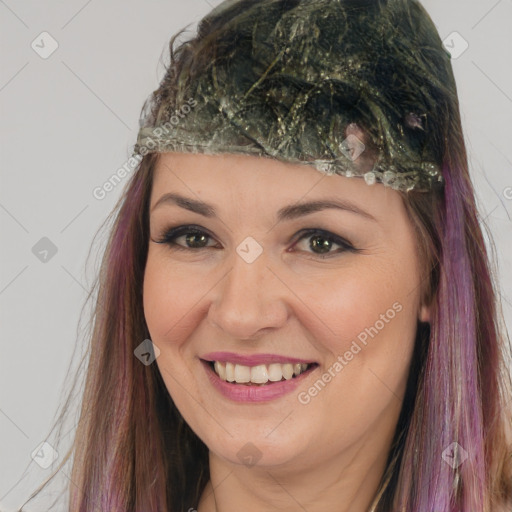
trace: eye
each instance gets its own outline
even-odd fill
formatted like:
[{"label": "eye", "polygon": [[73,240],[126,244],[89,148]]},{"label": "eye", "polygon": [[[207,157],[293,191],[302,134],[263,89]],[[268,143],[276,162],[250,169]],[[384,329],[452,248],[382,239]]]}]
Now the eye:
[{"label": "eye", "polygon": [[[154,242],[168,245],[177,250],[194,250],[207,248],[206,244],[210,236],[208,233],[198,227],[191,225],[185,225],[169,229],[164,233],[163,237],[158,240],[154,240]],[[187,245],[183,246],[175,241],[183,236]]]},{"label": "eye", "polygon": [[[316,228],[314,229],[309,229],[299,232],[302,234],[294,245],[294,247],[303,240],[310,240],[306,247],[312,250],[315,255],[320,258],[327,258],[346,251],[353,252],[357,252],[357,250],[348,242],[342,238],[332,233],[321,229]],[[336,251],[332,251],[333,246],[338,246],[341,248]]]},{"label": "eye", "polygon": [[[301,230],[296,236],[296,241],[293,245],[295,248],[303,240],[309,239],[309,243],[305,252],[311,250],[315,256],[321,259],[330,257],[343,252],[358,252],[349,242],[338,236],[322,229],[315,228],[311,229]],[[205,230],[197,226],[191,225],[185,225],[168,229],[160,239],[152,241],[156,243],[169,245],[174,250],[195,251],[208,248],[215,248],[215,245],[208,245],[208,241],[213,238]],[[176,242],[183,237],[185,245]],[[334,246],[340,247],[337,251],[331,251]]]}]

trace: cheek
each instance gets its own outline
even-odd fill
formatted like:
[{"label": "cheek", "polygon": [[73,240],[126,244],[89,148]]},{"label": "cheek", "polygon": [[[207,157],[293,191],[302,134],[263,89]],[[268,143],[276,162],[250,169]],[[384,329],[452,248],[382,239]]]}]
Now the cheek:
[{"label": "cheek", "polygon": [[[309,319],[308,329],[328,356],[323,368],[314,382],[299,390],[301,401],[313,416],[328,418],[334,435],[341,424],[345,433],[338,442],[349,442],[350,436],[359,431],[362,425],[371,425],[387,409],[395,410],[398,415],[407,379],[413,349],[417,323],[418,280],[405,261],[391,260],[387,263],[382,260],[370,266],[367,261],[360,269],[351,268],[325,283],[319,282],[314,286],[302,288],[299,293],[309,294],[304,302],[309,302],[312,311],[307,314]],[[304,314],[302,324],[306,323]]]},{"label": "cheek", "polygon": [[190,269],[184,270],[175,264],[171,265],[156,254],[152,255],[150,251],[145,270],[143,288],[143,305],[146,322],[154,343],[167,346],[179,344],[181,339],[186,339],[192,326],[191,318],[194,313],[194,305],[198,303],[204,291],[204,286],[200,286],[200,281]]},{"label": "cheek", "polygon": [[143,300],[144,314],[151,339],[158,348],[160,352],[156,362],[167,389],[175,402],[179,405],[180,411],[188,412],[190,408],[189,394],[185,391],[182,383],[186,382],[189,390],[196,396],[200,396],[196,390],[192,390],[189,385],[192,381],[191,376],[195,370],[192,366],[192,358],[188,357],[187,351],[190,350],[186,342],[192,334],[197,325],[197,304],[204,292],[200,284],[190,271],[182,272],[177,264],[171,265],[163,258],[158,255],[149,253],[144,275],[143,290]]},{"label": "cheek", "polygon": [[339,356],[343,357],[344,373],[353,373],[351,383],[375,379],[368,369],[384,372],[392,385],[397,385],[398,374],[406,372],[413,346],[417,324],[418,280],[414,275],[414,269],[406,264],[406,259],[396,259],[396,254],[376,257],[360,258],[357,263],[330,274],[305,281],[297,280],[294,290],[306,306],[299,321],[310,333],[318,348],[324,353],[329,363],[333,363]]},{"label": "cheek", "polygon": [[386,353],[401,345],[401,340],[408,340],[415,335],[416,323],[416,311],[418,299],[418,282],[403,261],[394,262],[391,257],[389,262],[375,259],[372,265],[370,259],[357,266],[352,266],[328,273],[297,279],[293,286],[294,291],[304,304],[302,316],[298,319],[306,328],[315,334],[314,339],[322,342],[331,354],[339,355],[350,349],[352,341],[357,340],[360,345],[370,348],[370,340],[383,340],[372,348]]}]

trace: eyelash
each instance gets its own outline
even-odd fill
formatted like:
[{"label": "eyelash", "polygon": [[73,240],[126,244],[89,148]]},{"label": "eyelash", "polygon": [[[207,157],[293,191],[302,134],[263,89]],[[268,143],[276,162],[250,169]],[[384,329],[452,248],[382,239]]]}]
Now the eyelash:
[{"label": "eyelash", "polygon": [[[205,235],[212,239],[212,237],[205,231],[197,226],[191,225],[184,225],[168,229],[159,240],[152,240],[156,243],[169,245],[173,250],[188,251],[198,251],[204,249],[213,248],[211,247],[201,247],[197,248],[185,247],[178,244],[174,241],[179,237],[187,234],[200,235]],[[312,253],[317,257],[321,259],[326,259],[336,254],[347,252],[358,252],[358,249],[354,248],[350,243],[338,236],[325,230],[317,228],[300,230],[297,235],[302,235],[295,240],[294,245],[303,239],[309,237],[311,238],[316,235],[320,235],[343,248],[335,252],[330,252],[326,254]]]}]

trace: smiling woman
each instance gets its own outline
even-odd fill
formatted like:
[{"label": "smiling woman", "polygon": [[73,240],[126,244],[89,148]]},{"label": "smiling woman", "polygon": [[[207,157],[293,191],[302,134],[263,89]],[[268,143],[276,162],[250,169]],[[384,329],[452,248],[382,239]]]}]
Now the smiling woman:
[{"label": "smiling woman", "polygon": [[[156,363],[174,403],[189,426],[209,448],[210,487],[206,488],[197,511],[240,509],[249,498],[254,510],[271,510],[279,500],[293,510],[288,492],[307,509],[315,510],[315,502],[334,507],[341,495],[351,510],[367,510],[382,477],[406,388],[418,322],[429,321],[429,308],[419,302],[424,287],[414,231],[399,193],[387,187],[370,187],[363,181],[340,176],[319,176],[315,169],[243,155],[198,155],[169,153],[162,155],[155,169],[150,205],[150,242],[145,270],[143,294],[145,316],[152,340],[161,350]],[[314,385],[365,328],[371,327],[396,302],[402,309],[352,361],[307,407],[298,403],[298,395]],[[247,235],[264,250],[249,264],[236,250]],[[188,202],[160,202],[171,190],[173,194],[190,195],[214,206],[197,210]],[[321,208],[320,201],[335,197],[348,208]],[[244,467],[240,454],[246,451],[259,461],[251,467]],[[308,198],[317,206],[298,208]],[[276,491],[274,479],[286,489]],[[221,478],[233,472],[232,476],[220,485]],[[311,484],[302,481],[307,474]]]},{"label": "smiling woman", "polygon": [[[504,512],[512,508],[511,383],[505,360],[508,343],[470,179],[451,61],[424,7],[415,1],[263,0],[227,0],[200,22],[197,35],[175,49],[176,36],[170,41],[171,61],[163,80],[144,105],[135,153],[141,160],[122,197],[102,265],[82,410],[73,449],[69,512],[229,512],[233,511],[384,512]],[[180,108],[193,98],[193,108]]]}]

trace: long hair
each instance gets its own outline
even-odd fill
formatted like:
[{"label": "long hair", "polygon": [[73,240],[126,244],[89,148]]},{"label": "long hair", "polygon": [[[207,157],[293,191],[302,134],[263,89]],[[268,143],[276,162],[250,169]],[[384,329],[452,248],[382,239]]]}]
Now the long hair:
[{"label": "long hair", "polygon": [[[419,324],[406,392],[387,464],[375,502],[377,512],[495,512],[512,508],[511,411],[512,386],[507,361],[511,351],[500,305],[493,254],[489,254],[483,236],[484,220],[479,216],[469,172],[454,77],[446,86],[452,92],[444,98],[445,124],[438,127],[442,145],[444,188],[429,192],[400,192],[415,232],[423,269],[424,298],[433,306],[430,324]],[[87,372],[79,420],[73,444],[63,461],[73,458],[69,489],[69,512],[185,512],[196,506],[209,478],[208,449],[185,422],[170,397],[156,364],[142,365],[133,352],[149,335],[143,312],[142,292],[149,237],[149,201],[158,154],[144,155],[112,213],[113,222],[96,284],[97,296],[91,322],[93,326],[88,349]],[[171,80],[195,48],[193,39],[174,50],[176,35],[171,39],[169,73]],[[204,37],[207,25],[198,31]],[[489,245],[492,250],[492,237],[488,232]],[[447,457],[459,462],[449,465]],[[243,1],[233,8],[243,9]]]}]

